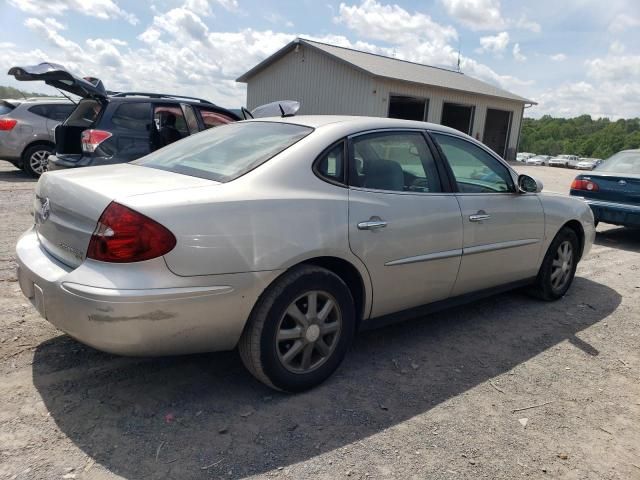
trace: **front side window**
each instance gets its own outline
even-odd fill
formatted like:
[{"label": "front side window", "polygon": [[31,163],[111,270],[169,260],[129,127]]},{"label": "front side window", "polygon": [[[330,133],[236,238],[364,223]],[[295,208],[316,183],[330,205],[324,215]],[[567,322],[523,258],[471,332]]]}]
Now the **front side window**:
[{"label": "front side window", "polygon": [[146,132],[150,124],[151,108],[151,104],[148,102],[141,102],[137,103],[124,103],[118,106],[112,117],[112,123],[125,129],[142,132]]},{"label": "front side window", "polygon": [[386,132],[368,134],[355,137],[352,141],[352,156],[349,174],[349,184],[358,187],[399,192],[442,192],[440,182],[434,159],[422,134],[418,132]]},{"label": "front side window", "polygon": [[222,182],[228,182],[259,166],[311,133],[314,129],[307,127],[293,124],[273,122],[250,122],[246,123],[234,123],[216,128],[187,138],[133,162],[139,165]]},{"label": "front side window", "polygon": [[432,135],[438,143],[444,154],[453,172],[459,191],[463,193],[503,193],[515,191],[512,178],[507,168],[487,152],[470,142],[455,136],[433,133]]}]

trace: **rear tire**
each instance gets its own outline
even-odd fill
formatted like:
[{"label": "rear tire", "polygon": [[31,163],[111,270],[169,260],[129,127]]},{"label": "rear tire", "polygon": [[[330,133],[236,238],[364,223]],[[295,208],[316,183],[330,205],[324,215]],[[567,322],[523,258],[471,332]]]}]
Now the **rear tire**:
[{"label": "rear tire", "polygon": [[25,172],[35,178],[39,178],[41,174],[47,171],[48,165],[48,158],[51,153],[53,153],[53,147],[46,145],[35,145],[25,150],[23,157],[22,167]]},{"label": "rear tire", "polygon": [[564,296],[570,287],[574,278],[579,258],[580,242],[574,230],[568,227],[563,227],[558,233],[551,243],[542,263],[534,286],[531,291],[532,294],[541,299],[547,301],[554,301],[559,299]]},{"label": "rear tire", "polygon": [[326,269],[314,266],[302,265],[291,270],[280,277],[262,295],[255,306],[239,342],[239,352],[245,366],[256,379],[275,389],[290,392],[299,392],[315,387],[331,376],[341,363],[355,335],[356,317],[353,297],[349,289],[342,279]]}]

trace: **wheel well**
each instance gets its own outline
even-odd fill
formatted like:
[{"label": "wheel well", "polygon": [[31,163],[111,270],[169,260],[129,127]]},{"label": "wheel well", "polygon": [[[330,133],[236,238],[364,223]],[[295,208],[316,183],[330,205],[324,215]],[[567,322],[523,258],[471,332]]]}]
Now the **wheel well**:
[{"label": "wheel well", "polygon": [[27,145],[24,149],[22,153],[21,158],[24,162],[25,158],[25,153],[31,148],[35,146],[42,145],[48,146],[54,148],[55,150],[55,143],[49,141],[43,140],[37,140]]},{"label": "wheel well", "polygon": [[585,236],[583,228],[580,222],[576,220],[572,220],[568,222],[562,227],[567,227],[573,229],[576,234],[579,240],[580,244],[580,252],[579,258],[581,258],[583,253]]},{"label": "wheel well", "polygon": [[338,276],[343,280],[350,290],[355,302],[356,314],[358,326],[363,317],[365,306],[365,292],[363,279],[358,270],[349,262],[343,259],[335,257],[317,257],[312,259],[306,260],[301,263],[322,267],[330,271]]}]

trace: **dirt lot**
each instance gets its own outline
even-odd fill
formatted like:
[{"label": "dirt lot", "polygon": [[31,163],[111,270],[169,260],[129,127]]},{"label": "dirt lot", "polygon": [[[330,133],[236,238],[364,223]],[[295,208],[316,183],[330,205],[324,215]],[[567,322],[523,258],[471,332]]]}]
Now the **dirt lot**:
[{"label": "dirt lot", "polygon": [[[14,246],[17,238],[32,222],[29,212],[34,183],[12,167],[0,167],[0,339],[0,478],[39,479],[72,478],[110,479],[119,478],[241,478],[246,476],[289,478],[510,479],[519,478],[606,479],[640,479],[640,232],[601,225],[592,254],[580,264],[574,286],[563,300],[550,304],[538,302],[517,291],[421,319],[361,335],[337,375],[320,388],[296,397],[274,393],[256,382],[244,371],[236,352],[161,359],[129,359],[104,354],[75,342],[42,320],[20,293],[15,275]],[[575,171],[524,166],[544,180],[549,190],[566,192]]]}]

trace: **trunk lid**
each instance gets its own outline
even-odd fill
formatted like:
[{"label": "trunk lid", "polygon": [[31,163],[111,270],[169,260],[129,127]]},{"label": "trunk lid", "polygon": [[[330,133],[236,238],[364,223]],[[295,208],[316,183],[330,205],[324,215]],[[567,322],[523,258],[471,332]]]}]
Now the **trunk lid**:
[{"label": "trunk lid", "polygon": [[580,195],[590,199],[599,200],[617,203],[640,205],[640,174],[631,174],[599,173],[592,172],[588,174],[579,175],[578,178],[589,180],[598,185],[598,191],[580,191]]},{"label": "trunk lid", "polygon": [[107,93],[100,79],[89,77],[83,78],[77,77],[68,71],[64,66],[53,63],[44,62],[37,65],[25,66],[14,66],[8,72],[8,74],[14,76],[17,81],[44,81],[46,84],[84,98],[107,98]]},{"label": "trunk lid", "polygon": [[181,190],[216,185],[213,181],[130,164],[122,164],[109,166],[51,172],[43,175],[37,185],[34,206],[35,227],[40,241],[44,249],[64,264],[75,268],[84,261],[91,236],[102,213],[109,203],[133,196],[157,192]]}]

